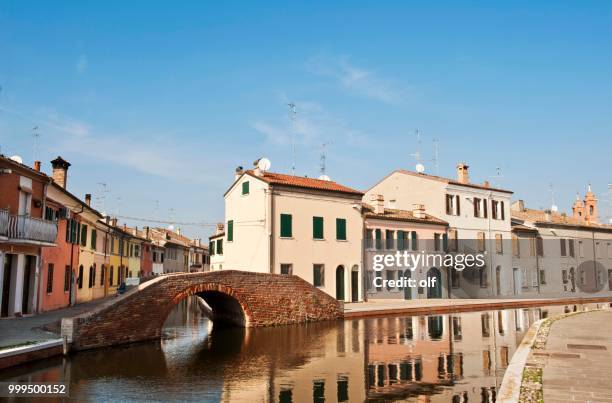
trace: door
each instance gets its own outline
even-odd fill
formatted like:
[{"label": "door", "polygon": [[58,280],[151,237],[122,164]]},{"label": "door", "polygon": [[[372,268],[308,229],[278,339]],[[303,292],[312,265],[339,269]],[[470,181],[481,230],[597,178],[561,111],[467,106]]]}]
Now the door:
[{"label": "door", "polygon": [[438,298],[442,298],[442,284],[441,273],[437,268],[433,267],[427,273],[428,286],[427,291],[427,299]]},{"label": "door", "polygon": [[359,299],[359,271],[354,269],[351,272],[351,301],[356,303]]},{"label": "door", "polygon": [[498,296],[501,295],[501,267],[499,266],[497,266],[496,271],[496,293]]},{"label": "door", "polygon": [[344,295],[345,297],[344,290],[345,285],[344,276],[344,267],[341,265],[337,267],[336,272],[336,299],[342,301],[344,300]]},{"label": "door", "polygon": [[5,254],[4,260],[3,281],[2,292],[1,307],[0,317],[7,317],[9,310],[10,288],[11,282],[12,260],[13,255],[9,254]]},{"label": "door", "polygon": [[575,292],[576,290],[575,275],[575,271],[573,267],[570,270],[570,276],[571,288],[571,292]]},{"label": "door", "polygon": [[[405,300],[411,300],[412,298],[412,287],[408,287],[407,281],[406,284],[403,289],[404,299]],[[404,273],[404,278],[405,276],[407,280],[411,278],[412,271],[408,268]]]},{"label": "door", "polygon": [[30,304],[29,304],[31,296],[30,289],[33,283],[32,279],[35,271],[34,267],[36,258],[28,255],[25,262],[23,282],[22,301],[21,313],[26,314],[30,313],[29,308]]},{"label": "door", "polygon": [[514,295],[519,295],[521,292],[521,287],[522,283],[521,278],[521,273],[520,269],[514,267],[513,271],[514,291]]}]

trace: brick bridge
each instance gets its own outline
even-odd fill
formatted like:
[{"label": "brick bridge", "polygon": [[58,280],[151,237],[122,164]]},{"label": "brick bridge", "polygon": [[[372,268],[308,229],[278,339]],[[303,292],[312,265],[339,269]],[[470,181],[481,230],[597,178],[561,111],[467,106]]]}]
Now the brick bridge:
[{"label": "brick bridge", "polygon": [[62,319],[62,333],[75,351],[160,338],[162,327],[168,315],[178,302],[190,295],[197,295],[203,298],[212,309],[212,321],[217,324],[251,327],[282,325],[305,322],[337,319],[343,316],[342,304],[297,276],[247,272],[231,270],[202,273],[184,273],[161,276],[144,283],[82,315]]}]

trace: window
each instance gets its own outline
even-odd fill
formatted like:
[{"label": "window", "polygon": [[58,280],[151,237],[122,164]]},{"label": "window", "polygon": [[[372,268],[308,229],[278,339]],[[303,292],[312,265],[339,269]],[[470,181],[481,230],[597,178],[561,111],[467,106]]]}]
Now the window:
[{"label": "window", "polygon": [[291,238],[292,236],[292,215],[290,214],[281,214],[280,219],[281,222],[280,227],[280,236],[284,238]]},{"label": "window", "polygon": [[436,251],[440,251],[440,246],[441,248],[440,241],[440,234],[438,233],[434,233],[434,250]]},{"label": "window", "polygon": [[454,269],[451,269],[451,287],[454,288],[459,288],[460,286],[460,275],[458,271]]},{"label": "window", "polygon": [[281,264],[280,269],[281,274],[286,275],[291,275],[292,273],[292,264]]},{"label": "window", "polygon": [[566,240],[564,239],[560,239],[560,250],[561,256],[565,256],[567,255],[566,250]]},{"label": "window", "polygon": [[76,221],[72,219],[70,219],[66,221],[66,242],[70,243],[75,244],[79,243],[79,228],[80,224]]},{"label": "window", "polygon": [[[481,218],[484,216],[483,213],[482,208],[483,204],[483,200],[479,198],[474,198],[473,204],[474,208],[474,217]],[[485,206],[487,205],[485,204],[484,204]]]},{"label": "window", "polygon": [[584,248],[583,241],[578,241],[578,247],[579,257],[584,257]]},{"label": "window", "polygon": [[92,266],[90,266],[89,271],[88,288],[92,288],[95,278],[95,268]]},{"label": "window", "polygon": [[110,267],[109,276],[109,286],[113,286],[114,282],[114,267],[112,266]]},{"label": "window", "polygon": [[534,237],[530,237],[529,240],[529,246],[530,256],[535,256],[536,250],[536,238]]},{"label": "window", "polygon": [[323,217],[313,217],[313,238],[316,239],[324,239],[324,224]]},{"label": "window", "polygon": [[459,216],[460,214],[460,196],[458,195],[451,195],[447,194],[446,196],[445,194],[446,214],[448,215],[452,215]]},{"label": "window", "polygon": [[480,270],[480,287],[483,288],[487,288],[488,286],[488,272],[486,266],[483,266]]},{"label": "window", "polygon": [[517,257],[521,256],[520,255],[520,248],[519,239],[516,234],[515,236],[513,233],[512,238],[512,245],[513,255]]},{"label": "window", "polygon": [[541,270],[540,271],[540,284],[542,285],[546,285],[546,279],[545,270],[543,269]]},{"label": "window", "polygon": [[478,244],[478,251],[480,252],[484,252],[486,247],[485,240],[485,233],[483,232],[478,232],[477,236]]},{"label": "window", "polygon": [[339,240],[345,240],[347,239],[346,232],[346,219],[338,218],[336,220],[336,239]]},{"label": "window", "polygon": [[81,235],[80,242],[81,246],[85,247],[87,244],[87,225],[84,225],[84,223],[81,227]]},{"label": "window", "polygon": [[216,255],[215,254],[215,241],[210,241],[209,244],[209,252],[210,256]]},{"label": "window", "polygon": [[505,218],[505,205],[503,201],[498,201],[492,200],[491,203],[492,218],[498,220],[504,220]]},{"label": "window", "polygon": [[97,238],[97,231],[96,229],[92,229],[91,234],[91,249],[96,250]]},{"label": "window", "polygon": [[490,317],[489,313],[483,313],[485,314],[481,314],[481,331],[482,337],[490,337]]},{"label": "window", "polygon": [[64,292],[68,292],[70,288],[71,274],[71,267],[69,266],[65,266],[64,281]]},{"label": "window", "polygon": [[324,265],[320,264],[314,264],[313,267],[313,285],[317,287],[323,287],[324,285]]},{"label": "window", "polygon": [[499,254],[503,254],[503,239],[501,234],[495,234],[496,244],[496,253]]},{"label": "window", "polygon": [[393,249],[394,245],[394,231],[392,230],[386,230],[385,233],[385,237],[386,249]]},{"label": "window", "polygon": [[411,233],[412,245],[412,250],[415,251],[418,249],[418,236],[416,231],[412,231]]},{"label": "window", "polygon": [[83,283],[83,271],[84,269],[82,265],[80,265],[79,268],[78,288],[81,289],[82,289]]},{"label": "window", "polygon": [[407,249],[409,245],[408,243],[407,232],[402,230],[398,230],[397,233],[397,249],[400,250],[405,250]]},{"label": "window", "polygon": [[53,290],[53,282],[54,266],[53,264],[49,264],[48,266],[47,279],[47,283],[46,292],[49,294],[51,294]]},{"label": "window", "polygon": [[349,395],[348,376],[340,375],[338,376],[337,385],[337,401],[340,402],[348,402],[349,400]]},{"label": "window", "polygon": [[391,281],[395,279],[395,271],[391,270],[387,270],[386,272],[387,282],[387,286],[386,284],[387,291],[390,291],[394,289],[394,287],[390,286],[389,280],[390,281]]},{"label": "window", "polygon": [[229,220],[227,223],[227,238],[228,242],[233,242],[233,220]]},{"label": "window", "polygon": [[540,237],[536,237],[536,251],[537,255],[541,257],[544,255],[543,246],[543,239]]},{"label": "window", "polygon": [[100,286],[103,286],[105,282],[106,268],[103,264],[101,267],[101,268]]},{"label": "window", "polygon": [[366,230],[366,234],[365,245],[366,249],[372,249],[373,245],[373,238],[374,234],[372,229],[368,229]]},{"label": "window", "polygon": [[217,254],[222,255],[223,253],[223,239],[219,239],[218,238],[216,247],[217,251]]},{"label": "window", "polygon": [[458,233],[456,229],[451,229],[453,230],[449,230],[450,246],[449,244],[450,251],[458,252]]},{"label": "window", "polygon": [[375,233],[376,249],[380,250],[381,248],[382,250],[382,231],[381,229],[377,229],[376,228]]},{"label": "window", "polygon": [[246,181],[242,183],[242,195],[248,195],[249,193],[249,181]]},{"label": "window", "polygon": [[313,403],[323,403],[325,400],[325,381],[323,380],[318,380],[313,382]]}]

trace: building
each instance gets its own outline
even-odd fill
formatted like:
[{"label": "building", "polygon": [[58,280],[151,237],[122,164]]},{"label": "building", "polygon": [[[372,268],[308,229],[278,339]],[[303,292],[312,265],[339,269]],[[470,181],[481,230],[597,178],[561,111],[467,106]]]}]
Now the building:
[{"label": "building", "polygon": [[[448,222],[448,249],[452,252],[480,252],[487,254],[486,268],[475,270],[464,270],[461,274],[460,287],[453,290],[453,296],[460,298],[472,298],[511,295],[511,256],[509,248],[504,246],[510,243],[511,237],[510,203],[511,191],[492,187],[488,182],[477,184],[470,181],[467,164],[461,163],[457,165],[457,180],[399,169],[394,171],[381,180],[366,192],[365,200],[371,200],[373,195],[381,195],[399,210],[411,210],[415,204],[426,205],[428,214]],[[444,284],[448,283],[448,274],[441,271],[441,277]]]},{"label": "building", "polygon": [[589,185],[584,201],[578,198],[574,204],[572,216],[557,211],[532,209],[526,208],[522,199],[512,203],[513,247],[513,257],[512,261],[514,294],[529,295],[562,296],[609,295],[612,290],[612,225],[598,223],[597,200]]},{"label": "building", "polygon": [[10,158],[0,155],[0,288],[1,292],[0,305],[0,317],[24,315],[37,312],[40,306],[39,291],[42,267],[41,258],[43,248],[56,246],[58,227],[54,219],[45,215],[47,203],[46,195],[52,179],[40,171],[40,162],[36,162],[34,170],[27,166],[17,157]]},{"label": "building", "polygon": [[223,223],[217,223],[215,234],[209,237],[209,245],[208,249],[210,262],[210,270],[222,270],[224,261],[223,242],[225,238],[224,225]]},{"label": "building", "polygon": [[[440,298],[448,296],[448,284],[442,283],[441,278],[442,269],[421,264],[413,269],[402,267],[386,267],[379,276],[373,269],[373,256],[383,253],[387,254],[399,251],[409,251],[415,253],[426,251],[431,254],[438,254],[443,252],[448,226],[447,222],[427,214],[424,205],[420,204],[415,205],[413,210],[402,210],[385,206],[384,195],[371,194],[371,204],[363,203],[363,211],[365,234],[364,266],[366,270],[365,288],[368,299],[381,299],[393,298],[406,299],[429,298]],[[417,281],[432,277],[437,279],[435,287],[425,290],[421,287],[396,287],[386,286],[376,287],[374,283],[374,277],[383,277],[387,280],[398,280],[403,277],[411,278]]]},{"label": "building", "polygon": [[189,272],[189,250],[191,241],[189,238],[182,236],[180,228],[176,230],[160,228],[152,228],[151,230],[152,238],[159,247],[163,247],[164,251],[161,259],[163,266],[163,273],[185,272]]},{"label": "building", "polygon": [[201,243],[201,239],[197,238],[190,241],[189,246],[189,272],[200,272],[209,270],[208,248]]},{"label": "building", "polygon": [[[224,256],[223,266],[231,269],[260,272],[297,275],[334,297],[347,301],[363,299],[362,243],[363,223],[361,215],[361,200],[363,193],[332,181],[267,172],[257,168],[245,171],[238,167],[233,183],[224,195],[225,203],[225,234],[221,243]],[[217,244],[215,254],[219,254],[219,238],[212,238]],[[215,256],[211,249],[211,265]]]}]

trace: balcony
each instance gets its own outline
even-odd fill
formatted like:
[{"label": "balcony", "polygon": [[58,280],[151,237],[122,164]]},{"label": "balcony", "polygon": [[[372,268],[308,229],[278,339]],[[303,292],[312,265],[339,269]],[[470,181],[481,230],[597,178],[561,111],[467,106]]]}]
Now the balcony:
[{"label": "balcony", "polygon": [[10,215],[7,210],[0,209],[0,237],[7,238],[9,242],[23,243],[46,244],[54,245],[57,237],[57,224],[54,222],[27,216],[20,216]]}]

